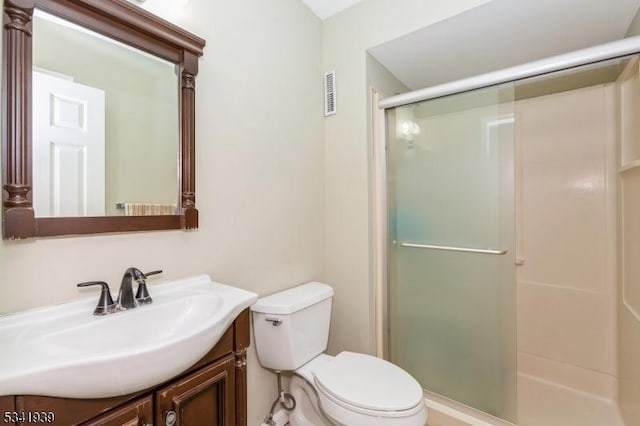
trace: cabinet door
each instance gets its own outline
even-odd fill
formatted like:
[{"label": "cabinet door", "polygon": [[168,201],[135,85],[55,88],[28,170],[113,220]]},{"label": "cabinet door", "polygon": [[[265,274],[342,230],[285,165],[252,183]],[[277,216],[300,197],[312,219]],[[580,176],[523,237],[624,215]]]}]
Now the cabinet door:
[{"label": "cabinet door", "polygon": [[153,412],[152,405],[153,407],[152,396],[149,396],[142,399],[134,401],[120,408],[110,411],[103,415],[82,424],[82,426],[144,426],[152,424]]},{"label": "cabinet door", "polygon": [[234,358],[232,354],[175,382],[156,392],[156,426],[224,426],[235,425],[235,389]]},{"label": "cabinet door", "polygon": [[12,413],[16,411],[15,402],[15,397],[11,396],[0,396],[0,416],[3,416],[0,419],[1,424],[8,426],[16,424],[14,422],[10,422],[10,417],[8,420],[5,416],[9,415],[11,417]]}]

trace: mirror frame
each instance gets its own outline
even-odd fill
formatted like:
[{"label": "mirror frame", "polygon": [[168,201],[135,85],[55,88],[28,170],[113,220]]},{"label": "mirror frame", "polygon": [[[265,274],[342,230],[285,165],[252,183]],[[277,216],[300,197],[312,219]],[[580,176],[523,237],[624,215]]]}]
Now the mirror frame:
[{"label": "mirror frame", "polygon": [[[2,134],[3,204],[3,239],[14,239],[66,235],[177,229],[196,229],[198,225],[198,213],[195,203],[195,77],[198,71],[198,60],[203,54],[204,40],[124,0],[5,0],[3,14]],[[35,217],[32,201],[32,122],[31,118],[32,54],[32,20],[34,8],[37,8],[176,64],[179,71],[180,142],[179,157],[179,214],[158,216],[49,217]]]}]

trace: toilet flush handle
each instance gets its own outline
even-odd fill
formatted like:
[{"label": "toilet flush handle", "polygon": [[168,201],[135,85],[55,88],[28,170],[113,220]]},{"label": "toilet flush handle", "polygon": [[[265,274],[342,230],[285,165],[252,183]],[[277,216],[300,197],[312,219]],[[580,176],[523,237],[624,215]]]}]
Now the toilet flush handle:
[{"label": "toilet flush handle", "polygon": [[272,326],[280,326],[282,323],[282,319],[274,317],[267,317],[266,316],[265,321],[273,323],[272,324]]}]

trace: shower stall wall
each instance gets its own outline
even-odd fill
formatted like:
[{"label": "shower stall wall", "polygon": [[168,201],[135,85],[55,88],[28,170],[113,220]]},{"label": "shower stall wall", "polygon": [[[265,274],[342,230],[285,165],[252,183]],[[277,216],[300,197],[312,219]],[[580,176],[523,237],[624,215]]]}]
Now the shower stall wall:
[{"label": "shower stall wall", "polygon": [[614,402],[616,395],[616,287],[615,256],[616,252],[615,83],[606,83],[516,101],[517,130],[516,143],[518,178],[517,189],[518,208],[516,240],[520,262],[516,272],[518,324],[518,384],[520,425],[621,425]]},{"label": "shower stall wall", "polygon": [[[637,58],[623,56],[640,50],[640,37],[508,70],[390,98],[379,103],[386,113],[388,235],[385,246],[387,262],[387,353],[390,359],[414,375],[427,391],[521,426],[616,426],[640,424],[640,377],[636,376],[640,339],[640,270],[633,258],[640,250],[640,178],[640,127],[634,118],[640,115],[640,66]],[[619,394],[622,418],[615,400]]]}]

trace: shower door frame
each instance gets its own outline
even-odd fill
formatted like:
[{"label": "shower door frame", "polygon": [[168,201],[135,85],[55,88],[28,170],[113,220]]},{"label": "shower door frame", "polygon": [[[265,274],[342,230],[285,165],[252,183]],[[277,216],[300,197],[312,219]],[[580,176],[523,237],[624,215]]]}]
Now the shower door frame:
[{"label": "shower door frame", "polygon": [[372,183],[373,187],[371,204],[372,210],[373,260],[375,336],[376,355],[389,360],[388,286],[389,278],[388,262],[389,234],[387,181],[388,178],[387,133],[386,111],[397,107],[466,92],[491,86],[557,72],[595,63],[636,54],[640,54],[640,35],[596,46],[485,74],[405,93],[380,100],[376,88],[371,87],[370,124],[372,133]]}]

